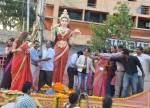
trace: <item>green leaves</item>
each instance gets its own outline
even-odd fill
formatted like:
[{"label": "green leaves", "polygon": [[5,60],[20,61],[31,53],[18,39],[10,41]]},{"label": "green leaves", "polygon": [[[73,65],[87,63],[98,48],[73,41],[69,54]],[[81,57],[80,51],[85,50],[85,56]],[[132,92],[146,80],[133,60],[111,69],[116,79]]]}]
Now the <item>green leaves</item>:
[{"label": "green leaves", "polygon": [[128,40],[130,37],[131,31],[133,26],[133,22],[132,18],[129,14],[130,8],[129,8],[127,3],[118,2],[116,7],[114,9],[115,12],[114,15],[107,15],[107,20],[102,23],[104,24],[95,25],[94,23],[90,24],[90,27],[93,32],[93,35],[90,41],[88,41],[88,43],[91,47],[94,50],[98,48],[105,48],[109,47],[107,45],[106,39],[112,36],[113,36],[122,40],[124,40],[128,41]]},{"label": "green leaves", "polygon": [[[18,27],[18,31],[22,26],[23,22],[23,19],[26,19],[26,10],[27,10],[26,7],[26,3],[20,2],[21,1],[7,0],[0,0],[0,22],[3,26],[4,29],[8,29],[8,27],[11,31],[11,28]],[[36,18],[34,17],[36,17],[35,12],[32,7],[31,5],[30,10],[30,27],[32,27],[32,25]],[[26,20],[25,21],[24,23],[26,23]]]}]

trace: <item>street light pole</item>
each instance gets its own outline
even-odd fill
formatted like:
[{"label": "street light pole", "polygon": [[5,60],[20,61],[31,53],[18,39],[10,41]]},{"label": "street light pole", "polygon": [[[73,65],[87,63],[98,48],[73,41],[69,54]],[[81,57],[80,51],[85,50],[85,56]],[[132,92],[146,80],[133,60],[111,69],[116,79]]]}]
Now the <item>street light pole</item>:
[{"label": "street light pole", "polygon": [[29,34],[29,19],[30,15],[29,17],[30,13],[30,0],[27,0],[27,31]]},{"label": "street light pole", "polygon": [[41,43],[40,48],[40,54],[42,57],[42,51],[43,43],[43,39],[44,25],[44,17],[45,11],[44,13],[45,9],[45,0],[41,0],[41,4],[40,17],[40,45]]}]

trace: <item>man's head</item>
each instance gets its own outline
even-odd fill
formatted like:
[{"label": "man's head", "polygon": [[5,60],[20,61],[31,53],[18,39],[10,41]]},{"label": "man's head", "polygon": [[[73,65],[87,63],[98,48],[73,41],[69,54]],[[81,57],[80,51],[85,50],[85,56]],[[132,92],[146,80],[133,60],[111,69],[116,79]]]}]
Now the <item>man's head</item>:
[{"label": "man's head", "polygon": [[52,45],[53,44],[52,41],[47,41],[46,44],[46,48],[50,48]]},{"label": "man's head", "polygon": [[143,47],[138,46],[136,49],[136,51],[137,55],[141,55],[143,52]]},{"label": "man's head", "polygon": [[123,49],[123,45],[119,45],[118,47],[117,45],[117,52],[121,52]]},{"label": "man's head", "polygon": [[78,57],[81,55],[83,55],[83,52],[81,50],[77,52]]},{"label": "man's head", "polygon": [[101,108],[111,108],[112,106],[112,98],[110,96],[106,96],[103,100],[103,107]]},{"label": "man's head", "polygon": [[30,90],[32,86],[32,83],[30,82],[25,82],[22,87],[22,91],[23,93],[30,94]]},{"label": "man's head", "polygon": [[40,42],[38,40],[34,40],[33,43],[33,47],[36,49],[40,48],[39,47]]},{"label": "man's head", "polygon": [[90,48],[86,47],[84,50],[84,56],[89,56],[90,52]]},{"label": "man's head", "polygon": [[123,49],[122,52],[122,57],[124,58],[128,58],[129,54],[129,50],[127,49]]},{"label": "man's head", "polygon": [[79,94],[76,92],[72,92],[69,96],[69,100],[70,104],[76,104],[78,102]]}]

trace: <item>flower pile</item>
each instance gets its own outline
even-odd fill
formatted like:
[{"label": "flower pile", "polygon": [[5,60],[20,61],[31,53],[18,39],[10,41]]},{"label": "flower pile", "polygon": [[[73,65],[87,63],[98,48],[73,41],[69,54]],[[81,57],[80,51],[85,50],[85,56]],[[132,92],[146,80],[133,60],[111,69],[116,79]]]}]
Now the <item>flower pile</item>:
[{"label": "flower pile", "polygon": [[62,83],[58,82],[59,83],[54,83],[56,84],[52,85],[52,89],[57,93],[61,93],[65,94],[66,93],[65,88]]},{"label": "flower pile", "polygon": [[65,94],[69,95],[71,93],[75,91],[73,90],[71,90],[64,86],[62,83],[58,82],[59,83],[54,83],[56,84],[52,85],[52,89],[57,93]]},{"label": "flower pile", "polygon": [[45,91],[49,89],[51,87],[46,84],[39,90],[44,91]]}]

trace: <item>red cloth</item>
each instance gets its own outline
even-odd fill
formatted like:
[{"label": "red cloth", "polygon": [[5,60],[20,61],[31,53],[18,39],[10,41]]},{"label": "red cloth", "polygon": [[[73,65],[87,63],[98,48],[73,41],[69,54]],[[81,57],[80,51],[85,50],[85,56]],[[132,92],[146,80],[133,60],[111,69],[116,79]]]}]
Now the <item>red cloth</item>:
[{"label": "red cloth", "polygon": [[[57,42],[54,48],[55,53],[54,64],[53,79],[52,77],[53,81],[54,82],[61,82],[61,83],[63,82],[63,78],[64,72],[68,58],[69,54],[69,49],[68,40],[70,36],[71,32],[71,30],[68,30],[66,34],[63,36],[59,33],[57,35]],[[64,47],[60,47],[58,42],[59,42],[61,41],[65,42],[68,44]]]},{"label": "red cloth", "polygon": [[[12,62],[12,66],[11,70],[12,80],[11,88],[9,89],[14,90],[20,90],[21,92],[22,86],[24,83],[25,82],[32,82],[32,75],[30,67],[30,58],[29,54],[25,53],[25,52],[28,48],[28,42],[26,42],[21,46],[20,47],[22,50],[22,52],[16,53],[15,52],[13,58]],[[21,66],[23,68],[20,68]],[[17,74],[18,72],[18,76]],[[18,46],[18,43],[17,44]],[[20,69],[20,72],[19,70]]]}]

